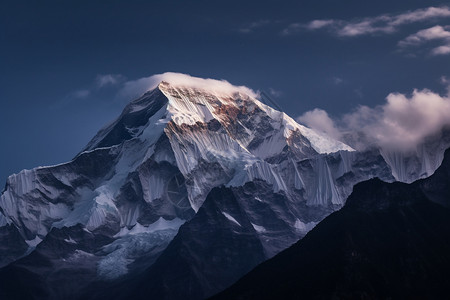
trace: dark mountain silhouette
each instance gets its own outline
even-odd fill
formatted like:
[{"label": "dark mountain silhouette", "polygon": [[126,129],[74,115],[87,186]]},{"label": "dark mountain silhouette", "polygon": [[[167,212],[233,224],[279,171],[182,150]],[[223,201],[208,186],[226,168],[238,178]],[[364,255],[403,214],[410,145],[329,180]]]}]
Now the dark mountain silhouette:
[{"label": "dark mountain silhouette", "polygon": [[430,177],[410,184],[398,183],[386,183],[378,179],[372,179],[356,185],[345,206],[325,219],[301,240],[294,245],[273,258],[261,264],[229,288],[211,299],[406,299],[440,299],[448,297],[450,284],[450,151],[447,150],[441,167]]}]

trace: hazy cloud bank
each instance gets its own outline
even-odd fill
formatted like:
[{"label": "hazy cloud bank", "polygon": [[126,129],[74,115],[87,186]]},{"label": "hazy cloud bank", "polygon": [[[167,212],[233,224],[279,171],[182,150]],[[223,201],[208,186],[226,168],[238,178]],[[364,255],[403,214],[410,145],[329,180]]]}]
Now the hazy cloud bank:
[{"label": "hazy cloud bank", "polygon": [[362,106],[336,120],[331,119],[326,111],[319,109],[307,112],[297,119],[312,128],[326,133],[330,136],[348,143],[354,148],[363,149],[369,146],[377,146],[383,149],[407,151],[413,149],[428,137],[439,134],[444,127],[450,126],[450,100],[449,95],[442,96],[425,88],[424,90],[414,90],[410,96],[399,93],[392,93],[387,96],[385,104],[373,108]]}]

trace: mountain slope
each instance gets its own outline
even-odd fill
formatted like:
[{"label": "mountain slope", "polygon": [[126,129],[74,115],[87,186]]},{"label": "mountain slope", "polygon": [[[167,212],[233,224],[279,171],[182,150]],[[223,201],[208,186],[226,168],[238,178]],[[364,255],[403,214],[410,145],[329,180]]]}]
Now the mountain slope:
[{"label": "mountain slope", "polygon": [[[311,130],[296,123],[283,113],[275,111],[233,86],[225,91],[173,85],[164,82],[129,104],[117,120],[100,131],[80,154],[68,163],[22,171],[9,177],[0,199],[0,226],[13,226],[22,236],[21,243],[26,242],[31,250],[54,228],[70,227],[79,223],[92,232],[108,231],[110,236],[129,230],[136,226],[147,227],[161,219],[174,220],[179,224],[191,218],[201,205],[212,188],[223,184],[239,186],[256,178],[261,179],[273,185],[273,190],[291,191],[293,186],[300,186],[302,179],[277,168],[271,161],[284,161],[283,169],[290,165],[288,172],[297,172],[288,162],[317,156],[321,153],[352,149],[346,145],[315,133]],[[336,193],[318,194],[313,188],[308,191],[307,198],[318,204],[341,203],[345,196]],[[0,261],[0,265],[7,264],[11,259]]]},{"label": "mountain slope", "polygon": [[409,185],[401,183],[387,183],[374,179],[356,185],[344,208],[328,217],[317,226],[302,240],[273,258],[257,267],[231,287],[211,299],[271,299],[336,298],[441,298],[449,292],[450,276],[450,150],[447,150],[442,166],[429,178],[417,181]]},{"label": "mountain slope", "polygon": [[[210,191],[217,186],[239,187],[256,180],[266,182],[266,193],[284,193],[288,208],[300,203],[307,210],[305,203],[320,207],[329,212],[331,207],[339,207],[351,186],[347,182],[342,188],[333,181],[347,171],[353,156],[351,148],[298,124],[283,113],[274,110],[258,101],[251,90],[217,81],[208,81],[208,85],[197,85],[204,80],[186,77],[190,84],[161,82],[158,86],[127,105],[118,119],[101,130],[72,161],[59,165],[26,170],[10,176],[0,198],[0,228],[3,241],[9,241],[8,247],[1,248],[0,267],[12,262],[3,273],[36,277],[40,291],[44,291],[51,298],[76,298],[83,288],[93,282],[114,282],[140,273],[151,265],[174,237],[180,225],[192,218],[202,205]],[[264,256],[271,256],[288,246],[303,235],[305,230],[297,232],[295,225],[303,218],[299,215],[284,221],[287,239],[272,249],[266,247]],[[327,165],[328,154],[338,157],[331,170]],[[329,183],[322,187],[318,182],[324,180]],[[23,283],[28,288],[37,287],[29,283]],[[372,173],[361,172],[362,176],[372,176]],[[51,266],[61,266],[56,273]],[[254,239],[259,241],[261,237],[255,234]],[[55,284],[65,280],[68,284]]]},{"label": "mountain slope", "polygon": [[[289,246],[303,236],[320,221],[339,206],[309,206],[306,201],[290,201],[287,194],[282,191],[274,193],[271,185],[261,180],[255,180],[240,187],[222,187],[213,189],[198,212],[192,219],[181,226],[177,235],[153,265],[137,277],[114,283],[104,290],[98,292],[101,283],[94,283],[83,297],[89,299],[107,298],[112,299],[146,299],[147,295],[158,295],[157,299],[203,299],[227,287],[259,263],[271,257]],[[368,170],[350,172],[338,180],[348,185]],[[327,165],[337,167],[341,162],[338,156],[330,156]],[[354,170],[358,170],[357,165],[363,161],[373,163],[378,161],[367,161],[367,156],[361,156],[354,161]],[[310,166],[310,162],[303,161],[304,166]],[[309,174],[314,174],[314,169],[309,169]]]}]

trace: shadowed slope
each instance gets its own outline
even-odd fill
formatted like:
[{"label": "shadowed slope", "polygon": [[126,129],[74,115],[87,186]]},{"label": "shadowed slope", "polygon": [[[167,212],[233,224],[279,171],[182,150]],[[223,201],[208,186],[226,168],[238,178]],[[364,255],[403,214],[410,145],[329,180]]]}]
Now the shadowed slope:
[{"label": "shadowed slope", "polygon": [[417,181],[409,185],[401,183],[387,183],[374,179],[356,185],[344,208],[328,217],[318,225],[302,240],[265,263],[261,264],[231,287],[211,299],[329,299],[333,297],[374,299],[393,298],[439,298],[448,294],[450,283],[450,210],[443,205],[448,206],[450,202],[450,151],[447,150],[441,167],[429,178]]}]

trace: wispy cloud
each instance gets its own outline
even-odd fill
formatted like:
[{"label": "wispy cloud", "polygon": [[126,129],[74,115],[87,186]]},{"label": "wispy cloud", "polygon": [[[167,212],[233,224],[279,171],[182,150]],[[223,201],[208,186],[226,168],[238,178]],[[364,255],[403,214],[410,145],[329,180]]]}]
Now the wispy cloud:
[{"label": "wispy cloud", "polygon": [[277,98],[282,96],[283,94],[283,92],[279,90],[273,88],[269,88],[269,91],[270,95]]},{"label": "wispy cloud", "polygon": [[337,22],[334,20],[315,20],[313,21],[312,21],[306,25],[306,28],[312,30],[320,29],[329,26],[331,26]]},{"label": "wispy cloud", "polygon": [[400,26],[415,23],[450,17],[450,8],[447,6],[443,6],[439,7],[430,7],[406,12],[398,14],[385,14],[373,17],[369,17],[358,19],[348,21],[348,20],[331,19],[321,20],[314,20],[306,24],[294,23],[291,24],[282,31],[282,34],[287,35],[295,33],[301,30],[308,30],[312,31],[316,30],[325,29],[337,36],[344,37],[352,37],[377,34],[390,34],[396,32]]},{"label": "wispy cloud", "polygon": [[63,107],[70,104],[76,101],[86,101],[86,100],[102,98],[101,96],[104,91],[111,93],[115,93],[115,89],[110,90],[105,88],[109,87],[120,88],[123,83],[126,79],[123,75],[117,74],[105,74],[103,75],[98,75],[95,79],[90,85],[90,86],[75,90],[67,94],[61,99],[57,102],[51,105],[51,109]]},{"label": "wispy cloud", "polygon": [[290,24],[285,28],[282,30],[281,34],[286,36],[297,32],[305,28],[305,25],[300,23],[294,23]]},{"label": "wispy cloud", "polygon": [[75,102],[84,101],[90,97],[92,93],[90,89],[78,89],[67,94],[56,102],[52,103],[49,107],[49,109],[58,109],[65,106]]},{"label": "wispy cloud", "polygon": [[362,87],[360,87],[353,90],[353,91],[358,98],[362,98],[364,97],[364,93],[363,92]]},{"label": "wispy cloud", "polygon": [[340,77],[333,77],[332,80],[335,85],[340,85],[345,81]]},{"label": "wispy cloud", "polygon": [[404,39],[398,42],[398,47],[403,51],[407,51],[414,47],[421,46],[429,42],[433,41],[437,41],[441,43],[441,45],[433,48],[430,52],[431,55],[441,55],[450,54],[450,31],[447,31],[448,26],[444,27],[438,25],[430,28],[424,29],[410,35]]},{"label": "wispy cloud", "polygon": [[398,44],[400,47],[404,47],[415,46],[420,45],[428,41],[433,40],[450,39],[450,32],[445,30],[442,26],[438,25],[427,29],[421,30],[414,34],[412,34],[407,37],[399,42]]},{"label": "wispy cloud", "polygon": [[125,78],[123,75],[117,74],[104,74],[102,75],[97,75],[96,79],[95,80],[95,84],[98,88],[102,88],[108,86],[113,86],[123,82],[124,80],[125,82]]},{"label": "wispy cloud", "polygon": [[268,25],[272,23],[270,20],[258,20],[260,21],[253,22],[246,24],[238,30],[240,33],[247,34],[252,33],[256,30],[260,28]]},{"label": "wispy cloud", "polygon": [[85,89],[82,89],[75,91],[68,96],[72,98],[76,98],[80,99],[88,97],[91,93],[90,90]]}]

